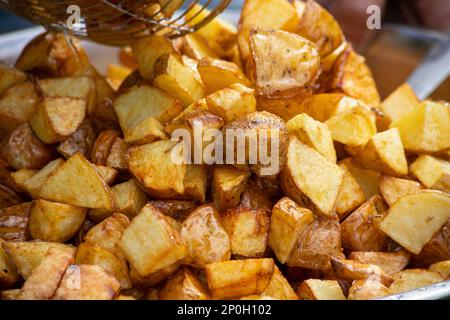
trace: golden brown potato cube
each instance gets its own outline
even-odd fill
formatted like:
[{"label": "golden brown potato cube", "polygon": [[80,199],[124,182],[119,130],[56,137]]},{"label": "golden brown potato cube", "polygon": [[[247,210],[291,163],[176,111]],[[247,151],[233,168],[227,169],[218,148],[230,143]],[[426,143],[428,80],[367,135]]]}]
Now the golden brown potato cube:
[{"label": "golden brown potato cube", "polygon": [[1,149],[1,155],[11,166],[18,170],[21,169],[40,169],[46,165],[53,157],[53,152],[52,148],[43,144],[34,134],[28,124],[23,124],[12,131],[11,135],[5,141]]},{"label": "golden brown potato cube", "polygon": [[184,65],[189,68],[189,69],[194,76],[197,80],[198,81],[202,83],[202,79],[200,74],[197,68],[199,62],[195,59],[193,59],[186,55],[182,55],[181,59],[182,59]]},{"label": "golden brown potato cube", "polygon": [[203,98],[205,94],[204,91],[203,86],[195,77],[188,68],[179,59],[176,55],[170,54],[163,54],[156,62],[154,68],[155,76],[153,82],[154,86],[166,92],[180,101],[183,107],[187,107],[191,104]]},{"label": "golden brown potato cube", "polygon": [[111,185],[115,180],[118,174],[118,172],[116,169],[105,166],[94,165],[95,169],[98,173],[101,178],[107,185]]},{"label": "golden brown potato cube", "polygon": [[330,54],[342,44],[345,40],[345,38],[342,30],[338,23],[330,13],[314,1],[308,1],[304,4],[299,1],[296,5],[299,13],[300,6],[303,5],[301,9],[300,22],[297,28],[296,32],[300,35],[314,42],[317,46],[321,57],[325,57]]},{"label": "golden brown potato cube", "polygon": [[109,251],[101,247],[91,243],[85,242],[78,246],[75,258],[75,264],[80,265],[97,265],[103,268],[107,272],[114,276],[119,282],[122,289],[127,289],[131,288],[131,284],[129,276],[129,272],[128,267],[126,261],[120,259]]},{"label": "golden brown potato cube", "polygon": [[274,252],[278,260],[282,263],[286,263],[300,235],[314,220],[314,213],[308,209],[300,207],[300,206],[288,197],[284,197],[276,203],[272,210],[268,243],[270,247]]},{"label": "golden brown potato cube", "polygon": [[204,85],[206,93],[210,94],[215,92],[229,87],[233,84],[238,83],[244,86],[249,87],[252,85],[240,68],[236,64],[227,61],[210,58],[202,58],[199,62],[197,67]]},{"label": "golden brown potato cube", "polygon": [[381,103],[380,108],[383,113],[387,123],[388,124],[399,120],[415,109],[420,102],[418,98],[411,87],[408,83],[404,83],[393,92]]},{"label": "golden brown potato cube", "polygon": [[111,146],[108,156],[106,160],[106,166],[112,168],[116,169],[120,171],[127,170],[128,168],[127,162],[126,160],[126,156],[125,156],[130,146],[122,139],[118,137],[117,137]]},{"label": "golden brown potato cube", "polygon": [[193,211],[183,222],[180,229],[180,234],[186,243],[187,249],[187,254],[185,262],[194,266],[203,267],[210,263],[229,260],[231,256],[231,249],[229,236],[222,225],[221,218],[219,214],[213,205],[204,205]]},{"label": "golden brown potato cube", "polygon": [[23,285],[20,292],[17,297],[17,300],[47,300],[52,298],[68,266],[73,263],[74,259],[75,250],[62,250],[55,248],[51,248],[47,252],[42,261],[32,272]]},{"label": "golden brown potato cube", "polygon": [[381,220],[386,214],[387,208],[383,200],[380,196],[374,196],[352,213],[342,222],[341,226],[342,246],[347,249],[353,251],[382,251],[386,246],[388,238],[379,228],[379,224]]},{"label": "golden brown potato cube", "polygon": [[130,277],[133,287],[134,288],[138,287],[139,288],[146,288],[158,285],[177,272],[181,264],[178,262],[157,271],[146,276],[141,276],[134,267],[130,264]]},{"label": "golden brown potato cube", "polygon": [[359,184],[353,176],[345,163],[339,163],[338,166],[344,171],[343,183],[336,201],[336,213],[342,221],[347,215],[365,202],[366,198],[363,190]]},{"label": "golden brown potato cube", "polygon": [[160,56],[167,53],[174,53],[175,51],[172,42],[168,39],[162,36],[152,35],[153,36],[144,37],[134,42],[132,46],[132,52],[138,64],[140,73],[145,79],[149,80],[153,80],[153,72],[155,63]]},{"label": "golden brown potato cube", "polygon": [[194,165],[190,164],[192,165],[187,165],[186,170],[186,174],[184,183],[185,193],[185,197],[195,200],[201,203],[205,203],[206,199],[207,184],[208,180],[207,172],[205,167],[201,165]]},{"label": "golden brown potato cube", "polygon": [[432,264],[429,268],[430,271],[437,272],[442,275],[445,279],[449,279],[450,277],[450,260],[445,260],[447,261],[443,261]]},{"label": "golden brown potato cube", "polygon": [[339,165],[344,164],[348,167],[347,168],[358,183],[362,189],[367,199],[369,199],[374,196],[379,194],[379,181],[380,173],[369,169],[362,168],[353,162],[351,158],[347,158],[339,162]]},{"label": "golden brown potato cube", "polygon": [[179,114],[182,110],[180,102],[172,98],[170,90],[168,93],[156,88],[146,85],[135,86],[127,90],[114,101],[114,109],[118,117],[121,128],[125,133],[129,130],[133,130],[133,128],[141,126],[142,122],[150,117],[154,118],[162,123],[169,121]]},{"label": "golden brown potato cube", "polygon": [[267,287],[261,295],[271,297],[278,300],[298,300],[298,297],[287,280],[275,265],[273,275],[271,281]]},{"label": "golden brown potato cube", "polygon": [[152,117],[148,117],[142,121],[137,125],[129,129],[124,132],[125,141],[133,145],[142,145],[150,143],[156,140],[163,140],[168,138],[164,131],[164,128],[160,121]]},{"label": "golden brown potato cube", "polygon": [[448,106],[443,103],[428,101],[424,101],[419,104],[409,113],[391,124],[391,128],[393,127],[398,128],[404,146],[407,151],[430,153],[444,151],[450,147],[450,114],[448,111]]},{"label": "golden brown potato cube", "polygon": [[113,130],[106,130],[101,132],[97,137],[93,146],[90,156],[92,163],[105,166],[113,144],[116,140],[120,133],[119,131]]},{"label": "golden brown potato cube", "polygon": [[341,92],[349,96],[362,101],[369,106],[376,108],[378,108],[380,103],[380,96],[371,71],[367,65],[364,57],[358,54],[349,46],[344,53],[343,52],[336,61],[332,72],[333,76],[330,85],[329,92]]},{"label": "golden brown potato cube", "polygon": [[16,267],[13,261],[7,253],[3,247],[4,240],[0,237],[0,288],[5,288],[10,287],[16,283],[19,279],[19,275],[18,275]]},{"label": "golden brown potato cube", "polygon": [[287,98],[268,98],[258,95],[256,97],[258,110],[265,111],[276,115],[280,117],[287,122],[299,114],[304,113],[309,109],[309,105],[312,98],[313,97],[312,90],[308,88],[306,88],[294,96]]},{"label": "golden brown potato cube", "polygon": [[5,134],[5,135],[10,133],[17,127],[22,124],[27,122],[33,114],[40,99],[35,84],[30,81],[25,82],[21,82],[14,85],[3,93],[0,100],[0,115],[3,120],[0,124],[0,133]]},{"label": "golden brown potato cube", "polygon": [[93,126],[89,120],[85,120],[74,134],[65,141],[61,142],[57,148],[58,152],[64,156],[67,159],[79,152],[86,157],[90,156],[92,148],[96,139],[96,134]]},{"label": "golden brown potato cube", "polygon": [[229,85],[231,86],[215,92],[206,97],[206,100],[208,105],[209,111],[221,117],[227,122],[232,121],[241,116],[251,113],[256,112],[256,100],[254,96],[254,90],[238,83]]},{"label": "golden brown potato cube", "polygon": [[427,155],[421,155],[410,167],[410,171],[413,175],[417,177],[420,182],[430,189],[440,190],[450,194],[450,162]]},{"label": "golden brown potato cube", "polygon": [[373,136],[357,155],[355,159],[357,161],[367,168],[387,174],[397,176],[403,176],[408,174],[408,166],[405,153],[399,133],[397,129],[393,128],[383,132],[381,132]]},{"label": "golden brown potato cube", "polygon": [[197,34],[186,34],[181,40],[181,46],[180,50],[182,54],[186,55],[191,58],[198,61],[204,58],[208,58],[219,59],[219,54],[215,50],[211,48],[206,40]]},{"label": "golden brown potato cube", "polygon": [[184,182],[186,174],[186,165],[183,160],[179,163],[174,162],[173,158],[180,154],[182,145],[175,141],[162,141],[154,142],[150,144],[129,149],[127,155],[127,160],[130,171],[150,196],[156,197],[162,199],[168,199],[182,195],[185,191]]},{"label": "golden brown potato cube", "polygon": [[93,208],[114,209],[115,205],[112,193],[109,187],[99,174],[94,166],[79,153],[77,153],[58,168],[48,177],[40,188],[38,192],[39,197],[49,200],[87,208]]},{"label": "golden brown potato cube", "polygon": [[6,241],[22,241],[29,240],[30,236],[27,227],[32,204],[31,202],[21,204],[17,205],[8,207],[0,210],[0,238]]},{"label": "golden brown potato cube", "polygon": [[39,266],[51,249],[59,251],[65,251],[71,254],[74,254],[74,246],[52,242],[42,242],[38,241],[32,242],[17,242],[9,241],[4,243],[3,242],[3,247],[11,258],[17,268],[18,272],[25,280],[29,278],[36,268]]},{"label": "golden brown potato cube", "polygon": [[409,251],[415,254],[419,254],[425,244],[429,242],[444,224],[445,225],[450,217],[450,195],[438,191],[428,190],[423,190],[415,193],[407,195],[401,198],[392,206],[379,224],[381,230],[399,244]]},{"label": "golden brown potato cube", "polygon": [[49,144],[59,142],[72,135],[78,128],[84,120],[86,113],[86,101],[78,98],[62,97],[45,97],[38,105],[36,111],[31,117],[29,121],[31,127],[38,138],[44,143]]},{"label": "golden brown potato cube", "polygon": [[369,264],[378,266],[387,274],[392,276],[392,275],[401,271],[405,269],[408,265],[411,259],[411,254],[404,250],[396,252],[353,252],[349,255],[349,259],[356,261],[363,264]]},{"label": "golden brown potato cube", "polygon": [[289,133],[295,136],[303,143],[313,148],[326,158],[335,163],[336,163],[336,152],[334,148],[332,136],[330,131],[326,125],[313,119],[306,114],[301,114],[296,116],[287,122],[287,126]]},{"label": "golden brown potato cube", "polygon": [[120,244],[128,260],[136,269],[141,276],[145,276],[157,271],[174,263],[186,257],[186,246],[178,231],[170,223],[167,217],[161,214],[157,209],[150,205],[146,205],[142,210],[131,222],[124,232],[121,239]]},{"label": "golden brown potato cube", "polygon": [[272,29],[276,30],[279,29],[287,31],[294,31],[298,23],[298,17],[294,8],[287,0],[249,0],[244,3],[240,20],[237,40],[242,61],[245,63],[250,56],[250,31],[252,27],[259,27]]},{"label": "golden brown potato cube", "polygon": [[241,196],[241,200],[237,208],[258,209],[269,211],[272,211],[273,204],[271,199],[269,198],[267,189],[265,189],[257,184],[258,183],[252,180],[249,180],[248,186],[244,191]]},{"label": "golden brown potato cube", "polygon": [[7,290],[4,290],[0,291],[0,300],[16,300],[17,297],[20,292],[20,289],[11,289]]},{"label": "golden brown potato cube", "polygon": [[398,200],[404,196],[408,194],[414,193],[424,188],[420,183],[412,180],[403,179],[389,176],[385,175],[381,175],[379,179],[379,183],[380,193],[388,205],[391,206]]},{"label": "golden brown potato cube", "polygon": [[209,289],[214,299],[226,299],[252,295],[259,295],[267,288],[270,283],[274,273],[275,266],[273,259],[248,259],[244,260],[235,260],[231,261],[217,262],[207,265],[205,270]]},{"label": "golden brown potato cube", "polygon": [[66,162],[62,159],[57,159],[50,162],[43,168],[34,175],[29,178],[23,182],[23,188],[34,198],[38,198],[38,195],[43,185],[52,174],[60,167]]},{"label": "golden brown potato cube", "polygon": [[287,195],[300,204],[310,201],[318,210],[323,216],[333,216],[337,198],[343,182],[344,173],[337,165],[331,162],[312,148],[302,143],[295,137],[291,136],[287,148],[287,159],[281,177],[283,191]]},{"label": "golden brown potato cube", "polygon": [[10,176],[14,184],[20,192],[26,192],[24,182],[33,176],[38,172],[38,170],[22,169],[19,170],[14,172],[10,172]]},{"label": "golden brown potato cube", "polygon": [[338,281],[334,280],[309,279],[302,282],[298,289],[297,293],[300,299],[305,300],[346,300]]},{"label": "golden brown potato cube", "polygon": [[43,200],[35,200],[31,209],[28,226],[32,237],[43,241],[56,242],[65,242],[74,236],[75,234],[81,226],[85,218],[87,210],[81,207],[76,207],[71,205]]},{"label": "golden brown potato cube", "polygon": [[437,283],[445,281],[445,279],[442,275],[437,272],[430,271],[421,269],[408,269],[398,273],[393,276],[394,281],[389,287],[390,291],[394,294],[405,292],[424,287]]},{"label": "golden brown potato cube", "polygon": [[218,167],[214,169],[213,178],[212,192],[214,203],[220,212],[236,207],[239,204],[241,195],[246,187],[246,182],[250,174],[246,171],[242,171],[232,166],[226,166],[222,167]]},{"label": "golden brown potato cube", "polygon": [[158,293],[159,300],[209,300],[210,298],[208,291],[192,272],[187,268],[183,266],[174,276],[170,277],[167,281],[161,288]]},{"label": "golden brown potato cube", "polygon": [[332,256],[341,254],[340,231],[339,221],[337,216],[327,218],[317,217],[300,235],[295,245],[287,262],[287,265],[293,267],[299,267],[316,270],[326,270],[331,268],[331,264],[330,260]]},{"label": "golden brown potato cube", "polygon": [[334,271],[335,275],[338,279],[349,280],[351,281],[356,280],[362,280],[369,279],[378,281],[389,287],[392,282],[392,278],[388,275],[379,267],[377,265],[365,264],[350,260],[331,257],[331,264]]},{"label": "golden brown potato cube", "polygon": [[27,78],[27,75],[19,70],[9,66],[3,63],[0,63],[0,95],[1,95],[9,88],[13,86],[18,83],[24,82]]},{"label": "golden brown potato cube", "polygon": [[369,300],[376,299],[391,295],[392,293],[390,289],[378,281],[369,279],[365,280],[358,280],[354,281],[349,291],[348,300]]},{"label": "golden brown potato cube", "polygon": [[255,210],[243,208],[237,208],[226,211],[222,218],[223,225],[230,237],[231,251],[234,256],[248,258],[254,258],[263,257],[265,254],[267,249],[270,218],[268,211],[259,209]]},{"label": "golden brown potato cube", "polygon": [[106,272],[103,268],[97,265],[70,265],[67,269],[52,299],[55,300],[112,300],[117,293],[119,292],[120,286],[119,282],[110,274]]},{"label": "golden brown potato cube", "polygon": [[271,31],[263,29],[252,29],[250,33],[250,42],[252,56],[255,69],[253,76],[255,80],[257,94],[261,95],[268,98],[277,98],[275,97],[288,98],[294,96],[300,92],[306,87],[310,87],[314,83],[318,76],[320,71],[320,57],[315,45],[311,42],[304,38],[295,34],[282,31]]},{"label": "golden brown potato cube", "polygon": [[124,259],[124,254],[122,249],[120,246],[120,240],[125,230],[129,224],[129,219],[124,215],[119,213],[115,213],[90,229],[84,237],[84,241],[94,244],[103,248],[111,252],[121,259]]}]

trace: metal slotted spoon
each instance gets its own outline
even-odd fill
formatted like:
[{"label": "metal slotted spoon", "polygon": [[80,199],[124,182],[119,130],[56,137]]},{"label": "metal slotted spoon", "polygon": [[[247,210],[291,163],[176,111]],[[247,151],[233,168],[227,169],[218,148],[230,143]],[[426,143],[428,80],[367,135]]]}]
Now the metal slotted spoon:
[{"label": "metal slotted spoon", "polygon": [[[90,39],[100,43],[117,46],[123,46],[129,44],[138,38],[152,34],[160,34],[172,39],[197,30],[209,22],[227,7],[231,0],[222,0],[218,1],[208,0],[203,1],[167,0],[0,0],[0,6],[5,8],[25,18],[43,26],[49,30],[72,34],[83,39]],[[79,15],[73,24],[67,23],[73,14],[73,8],[79,8]],[[211,13],[205,14],[207,8]]]}]

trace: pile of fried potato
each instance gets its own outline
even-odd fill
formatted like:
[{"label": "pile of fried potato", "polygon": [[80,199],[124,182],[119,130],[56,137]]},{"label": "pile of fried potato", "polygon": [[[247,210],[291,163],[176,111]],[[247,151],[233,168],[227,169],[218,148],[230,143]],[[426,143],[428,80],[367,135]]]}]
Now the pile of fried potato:
[{"label": "pile of fried potato", "polygon": [[[0,290],[0,299],[374,299],[444,281],[450,277],[450,107],[446,102],[420,101],[405,83],[382,102],[366,61],[351,48],[334,18],[314,1],[246,0],[238,29],[217,18],[199,31],[173,41],[156,35],[143,38],[121,52],[122,66],[110,66],[106,79],[95,70],[82,47],[73,39],[74,49],[62,34],[48,33],[39,36],[28,44],[13,67],[0,65]],[[179,127],[192,131],[196,122],[206,129],[272,129],[281,134],[280,170],[270,177],[262,175],[262,163],[235,166],[176,163],[171,160],[171,152],[178,144],[169,137]]]}]

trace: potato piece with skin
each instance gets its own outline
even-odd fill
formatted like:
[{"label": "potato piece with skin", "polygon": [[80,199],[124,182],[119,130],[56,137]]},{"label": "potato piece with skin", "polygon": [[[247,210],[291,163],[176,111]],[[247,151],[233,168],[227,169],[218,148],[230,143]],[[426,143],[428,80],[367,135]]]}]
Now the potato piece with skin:
[{"label": "potato piece with skin", "polygon": [[114,277],[108,273],[101,267],[97,265],[70,265],[67,269],[52,299],[55,300],[112,300],[115,295],[119,292],[120,286],[119,282]]},{"label": "potato piece with skin", "polygon": [[332,162],[336,163],[336,151],[335,151],[332,138],[331,133],[326,125],[313,119],[306,114],[303,113],[293,118],[286,123],[289,133],[295,136],[303,143],[313,148],[322,155]]},{"label": "potato piece with skin", "polygon": [[407,195],[401,198],[392,206],[379,224],[379,228],[390,237],[409,251],[415,254],[419,254],[425,244],[429,242],[440,228],[445,225],[450,217],[450,195],[441,192],[429,190],[423,190],[415,193]]},{"label": "potato piece with skin", "polygon": [[314,1],[307,1],[299,17],[300,21],[297,27],[296,33],[308,39],[316,44],[319,50],[321,57],[325,57],[330,54],[342,44],[345,40],[345,38],[342,30],[338,23],[330,13]]},{"label": "potato piece with skin", "polygon": [[43,242],[39,241],[31,242],[13,241],[3,242],[3,247],[11,258],[17,268],[18,273],[26,280],[32,275],[34,271],[46,257],[50,250],[61,252],[66,252],[71,255],[75,254],[75,249],[73,246],[54,242]]},{"label": "potato piece with skin", "polygon": [[294,31],[298,22],[298,17],[293,6],[287,0],[247,0],[244,4],[241,15],[239,26],[237,42],[238,42],[241,59],[245,63],[251,54],[250,49],[250,31],[252,27],[259,27],[273,29],[279,29],[287,31]]},{"label": "potato piece with skin", "polygon": [[28,225],[31,236],[35,239],[52,242],[65,242],[74,236],[84,221],[87,211],[87,209],[61,203],[46,201],[47,200],[35,200],[32,206]]},{"label": "potato piece with skin", "polygon": [[0,238],[7,241],[24,241],[29,240],[30,236],[27,228],[32,204],[31,202],[21,204],[17,205],[8,207],[0,210]]},{"label": "potato piece with skin", "polygon": [[403,144],[406,150],[417,153],[431,153],[443,151],[450,147],[450,114],[448,106],[442,103],[428,101],[424,101],[419,104],[409,113],[391,124],[391,128],[395,127],[399,130]]},{"label": "potato piece with skin", "polygon": [[148,203],[152,205],[165,215],[169,216],[179,221],[182,221],[189,216],[189,214],[193,212],[198,207],[196,203],[192,201],[174,200],[153,200]]},{"label": "potato piece with skin", "polygon": [[130,277],[132,284],[133,288],[146,288],[158,285],[169,278],[169,277],[173,275],[178,271],[180,267],[180,263],[177,262],[155,272],[143,277],[137,271],[131,264],[130,267]]},{"label": "potato piece with skin", "polygon": [[247,187],[241,195],[241,200],[237,208],[258,209],[264,210],[271,211],[273,206],[272,200],[269,197],[266,190],[257,185],[258,184],[250,179]]},{"label": "potato piece with skin", "polygon": [[204,85],[206,93],[210,94],[223,89],[230,87],[232,84],[239,83],[247,87],[251,86],[250,82],[245,75],[238,66],[234,63],[228,61],[210,58],[202,58],[199,62],[197,67]]},{"label": "potato piece with skin", "polygon": [[342,246],[347,249],[353,251],[383,251],[387,243],[388,238],[379,228],[379,224],[385,215],[387,208],[383,200],[380,196],[374,196],[352,213],[342,222],[341,226]]},{"label": "potato piece with skin", "polygon": [[304,38],[294,34],[282,31],[270,31],[262,29],[252,29],[250,35],[250,40],[253,62],[255,67],[254,76],[257,94],[261,95],[268,98],[288,98],[294,96],[306,88],[310,87],[318,77],[320,70],[320,58],[315,45]]},{"label": "potato piece with skin", "polygon": [[371,280],[371,279],[365,280],[358,280],[354,281],[349,291],[348,300],[371,300],[385,297],[391,295],[392,293],[390,289],[378,281]]},{"label": "potato piece with skin", "polygon": [[262,257],[265,255],[267,248],[270,219],[269,212],[262,210],[253,210],[242,208],[227,210],[222,218],[223,225],[230,237],[231,251],[233,256],[247,258],[255,258]]},{"label": "potato piece with skin", "polygon": [[50,162],[43,168],[34,175],[29,178],[23,182],[23,186],[26,191],[34,198],[38,198],[39,193],[42,187],[49,177],[59,168],[66,162],[62,159],[57,159]]},{"label": "potato piece with skin", "polygon": [[87,233],[84,237],[85,241],[101,247],[111,252],[124,261],[125,257],[122,249],[120,246],[120,240],[125,230],[128,226],[130,222],[128,218],[124,215],[119,213],[115,213],[101,222],[93,226]]},{"label": "potato piece with skin", "polygon": [[424,188],[420,183],[412,180],[403,179],[389,176],[385,175],[381,175],[379,179],[379,183],[380,193],[388,205],[391,206],[398,200],[404,196],[413,193],[420,190]]},{"label": "potato piece with skin", "polygon": [[421,155],[415,162],[411,164],[410,171],[413,175],[417,177],[419,181],[423,183],[427,188],[432,189],[443,191],[450,194],[450,162],[427,155]]},{"label": "potato piece with skin", "polygon": [[247,180],[250,175],[248,172],[240,170],[232,166],[226,166],[222,167],[217,167],[214,169],[212,186],[212,195],[216,208],[221,212],[235,207],[239,204],[241,195],[245,189]]},{"label": "potato piece with skin", "polygon": [[60,97],[45,97],[38,105],[36,111],[31,117],[29,121],[31,127],[38,138],[44,143],[49,144],[59,142],[72,135],[78,128],[84,120],[86,113],[86,101],[78,98]]},{"label": "potato piece with skin", "polygon": [[256,100],[254,96],[254,90],[238,83],[230,84],[230,87],[215,92],[206,97],[209,111],[223,118],[227,122],[232,121],[241,116],[255,112],[256,112]]},{"label": "potato piece with skin", "polygon": [[331,268],[331,264],[330,260],[332,256],[341,254],[340,228],[338,218],[335,216],[328,218],[317,217],[300,235],[293,249],[287,262],[287,265],[293,267],[299,267],[316,270],[327,270]]},{"label": "potato piece with skin", "polygon": [[445,278],[440,274],[436,272],[420,269],[409,269],[398,273],[393,276],[393,283],[389,287],[390,291],[394,294],[405,292],[424,287],[437,283],[445,281]]},{"label": "potato piece with skin", "polygon": [[269,285],[273,276],[275,268],[273,259],[247,259],[245,260],[238,260],[218,262],[207,265],[205,269],[209,289],[214,299],[226,299],[258,294],[261,294]]},{"label": "potato piece with skin", "polygon": [[387,127],[391,123],[399,120],[415,109],[420,102],[418,98],[409,84],[405,83],[399,87],[393,92],[384,100],[380,106],[380,108],[383,113],[386,119]]},{"label": "potato piece with skin", "polygon": [[345,163],[339,163],[338,166],[344,171],[343,183],[336,201],[336,206],[335,210],[340,220],[343,220],[348,214],[361,205],[366,201],[366,197],[363,190],[359,184],[353,176]]},{"label": "potato piece with skin", "polygon": [[443,261],[432,264],[429,268],[430,271],[437,272],[443,276],[444,278],[449,279],[450,277],[450,260],[445,260],[447,261]]},{"label": "potato piece with skin", "polygon": [[207,41],[203,38],[197,34],[186,34],[181,40],[182,45],[180,50],[182,54],[184,54],[193,59],[198,61],[204,58],[208,58],[219,59],[219,53],[212,49]]},{"label": "potato piece with skin", "polygon": [[297,294],[301,300],[346,300],[338,281],[334,280],[309,279],[302,282],[298,289]]},{"label": "potato piece with skin", "polygon": [[365,264],[349,260],[332,257],[331,260],[331,264],[337,278],[347,280],[364,280],[368,279],[381,282],[388,287],[392,282],[392,278],[388,275],[379,267],[377,265]]},{"label": "potato piece with skin", "polygon": [[106,166],[112,168],[116,169],[120,171],[124,171],[128,169],[128,167],[125,155],[130,147],[128,143],[127,143],[121,138],[117,137],[111,146],[108,156],[106,160]]},{"label": "potato piece with skin", "polygon": [[138,64],[140,73],[145,80],[152,80],[153,78],[154,65],[158,58],[164,54],[170,54],[175,52],[172,42],[168,39],[164,37],[156,35],[152,35],[147,37],[142,38],[134,42],[132,46],[132,51],[135,58]]},{"label": "potato piece with skin", "polygon": [[339,162],[339,165],[345,164],[352,175],[358,183],[362,189],[367,199],[369,199],[374,196],[379,194],[379,181],[380,173],[369,169],[365,169],[358,166],[353,162],[351,158],[347,158]]},{"label": "potato piece with skin", "polygon": [[19,195],[9,188],[3,185],[0,185],[0,209],[2,209],[19,204],[23,201]]},{"label": "potato piece with skin", "polygon": [[157,209],[150,205],[146,205],[141,211],[139,215],[134,218],[124,232],[120,240],[120,244],[127,258],[136,269],[141,276],[145,276],[157,271],[185,258],[186,254],[186,246],[178,231],[170,223],[167,217],[161,214]]},{"label": "potato piece with skin", "polygon": [[282,263],[286,263],[300,235],[314,220],[314,213],[308,209],[300,207],[300,206],[288,197],[284,197],[276,203],[272,210],[270,223],[269,238],[268,243],[270,247],[274,252],[278,260]]},{"label": "potato piece with skin", "polygon": [[27,78],[27,75],[19,70],[15,68],[8,66],[4,63],[0,63],[0,96],[8,89],[18,83],[24,82]]},{"label": "potato piece with skin", "polygon": [[154,68],[155,76],[153,82],[154,86],[166,92],[180,101],[183,107],[187,107],[191,104],[203,98],[205,94],[203,86],[195,77],[188,68],[181,62],[177,56],[169,54],[165,54],[156,61]]},{"label": "potato piece with skin", "polygon": [[35,84],[30,81],[25,82],[21,82],[13,86],[4,92],[0,99],[0,115],[3,120],[0,124],[0,133],[7,134],[11,133],[15,128],[29,120],[35,111],[40,98]]},{"label": "potato piece with skin", "polygon": [[210,298],[209,294],[206,289],[203,285],[191,271],[188,268],[184,267],[175,274],[175,275],[168,279],[166,283],[162,286],[158,293],[159,299],[164,300],[209,300]]},{"label": "potato piece with skin", "polygon": [[19,280],[19,276],[17,272],[16,266],[14,264],[12,260],[7,254],[3,246],[4,240],[0,237],[0,287],[3,288],[11,287],[13,285]]},{"label": "potato piece with skin", "polygon": [[271,281],[267,287],[261,295],[266,296],[272,297],[279,300],[298,300],[298,296],[297,296],[289,283],[285,278],[278,268],[275,265],[273,275]]},{"label": "potato piece with skin", "polygon": [[64,156],[67,159],[79,152],[87,158],[91,153],[92,148],[96,139],[96,134],[93,126],[91,122],[86,119],[80,126],[74,134],[66,140],[60,143],[57,148],[58,152]]},{"label": "potato piece with skin", "polygon": [[163,140],[150,144],[129,149],[126,157],[130,171],[150,196],[156,197],[162,199],[169,199],[183,195],[185,191],[184,181],[186,174],[186,165],[183,161],[179,164],[172,161],[172,155],[179,155],[181,150],[182,145],[175,141]]},{"label": "potato piece with skin", "polygon": [[142,145],[154,142],[156,140],[164,140],[168,138],[164,131],[164,128],[160,121],[153,117],[148,117],[142,121],[137,125],[131,128],[124,132],[125,141],[130,144],[135,145]]},{"label": "potato piece with skin", "polygon": [[129,276],[129,272],[128,267],[126,261],[120,259],[109,251],[101,247],[91,243],[85,242],[78,246],[75,258],[75,264],[80,265],[97,265],[103,268],[107,272],[115,277],[119,281],[121,289],[127,289],[131,288],[131,284]]},{"label": "potato piece with skin", "polygon": [[231,255],[230,239],[222,224],[219,214],[213,205],[205,205],[198,208],[187,217],[182,223],[180,231],[181,235],[186,243],[188,252],[185,262],[201,268],[210,263],[229,260]]},{"label": "potato piece with skin", "polygon": [[53,248],[48,250],[48,251],[40,264],[32,271],[31,275],[27,278],[18,295],[16,300],[46,300],[51,299],[58,287],[66,269],[69,265],[73,263],[74,259],[75,250],[60,250]]},{"label": "potato piece with skin", "polygon": [[404,270],[408,265],[411,259],[411,254],[404,250],[396,252],[352,252],[349,256],[349,260],[353,260],[363,264],[370,264],[379,266],[385,273],[391,276],[399,272]]},{"label": "potato piece with skin", "polygon": [[91,152],[90,158],[92,162],[97,165],[106,165],[109,154],[111,149],[114,142],[120,134],[120,132],[115,130],[107,130],[100,132],[96,139]]},{"label": "potato piece with skin", "polygon": [[344,173],[337,165],[331,162],[312,148],[302,143],[295,137],[291,136],[288,145],[287,156],[287,160],[281,175],[281,183],[283,191],[295,201],[302,204],[311,202],[318,210],[322,215],[332,217],[334,214],[335,203],[342,185]]},{"label": "potato piece with skin", "polygon": [[[87,208],[95,208],[114,209],[115,205],[111,190],[107,184],[102,179],[93,165],[88,161],[81,154],[77,153],[52,173],[52,174],[44,183],[39,190],[38,194],[41,198]],[[83,186],[82,190],[79,186]]]}]

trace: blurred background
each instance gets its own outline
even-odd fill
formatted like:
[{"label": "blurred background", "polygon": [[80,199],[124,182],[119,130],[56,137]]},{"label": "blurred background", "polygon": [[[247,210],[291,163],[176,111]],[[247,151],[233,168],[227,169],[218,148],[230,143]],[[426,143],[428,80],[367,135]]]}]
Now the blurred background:
[{"label": "blurred background", "polygon": [[[450,0],[317,0],[335,16],[342,26],[346,35],[358,51],[366,56],[368,64],[372,69],[381,94],[384,97],[405,81],[408,77],[427,55],[431,49],[449,44],[450,26]],[[1,9],[0,10],[0,36],[16,30],[32,27],[32,24]],[[383,25],[381,30],[368,30],[366,23],[368,16],[366,11],[368,6],[376,4],[381,8]],[[236,23],[244,0],[233,0],[224,16]],[[446,80],[433,95],[433,98],[450,100],[450,79]]]}]

